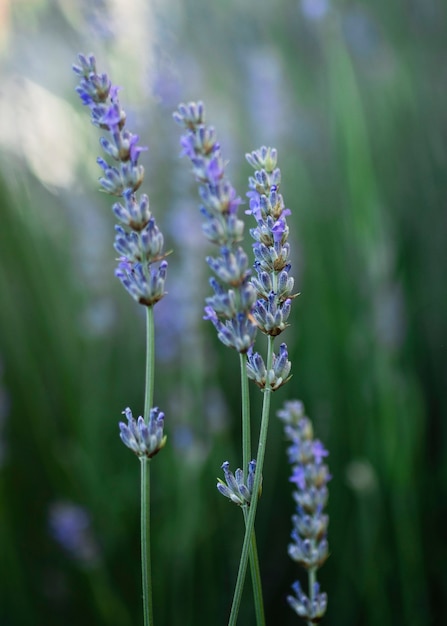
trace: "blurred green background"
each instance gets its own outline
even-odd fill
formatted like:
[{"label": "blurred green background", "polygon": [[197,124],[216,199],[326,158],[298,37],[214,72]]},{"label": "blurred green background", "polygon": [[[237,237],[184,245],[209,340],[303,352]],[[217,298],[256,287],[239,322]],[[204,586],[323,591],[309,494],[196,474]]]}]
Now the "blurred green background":
[{"label": "blurred green background", "polygon": [[[78,0],[3,0],[0,4],[0,364],[0,626],[119,625],[141,624],[139,544],[139,466],[119,440],[117,424],[125,407],[142,412],[144,365],[144,314],[114,279],[113,221],[110,198],[98,192],[98,133],[77,100],[71,68],[78,51],[95,52],[99,68],[122,86],[121,101],[128,114],[128,126],[150,150],[141,158],[146,170],[145,188],[171,254],[167,297],[156,307],[157,341],[156,403],[165,411],[169,446],[153,461],[153,565],[156,625],[226,624],[242,539],[242,515],[214,489],[222,461],[240,466],[239,357],[219,344],[210,325],[201,319],[208,274],[196,192],[186,160],[179,159],[179,130],[170,117],[178,102],[202,98],[220,139],[230,178],[243,197],[250,169],[243,154],[264,144],[278,147],[285,202],[291,209],[292,272],[301,295],[294,303],[290,328],[283,334],[293,365],[293,380],[272,397],[275,412],[286,399],[302,398],[318,435],[330,450],[330,557],[318,576],[329,598],[326,626],[422,626],[447,623],[446,530],[447,234],[447,7],[441,1],[241,0]],[[293,505],[281,423],[273,415],[257,527],[268,624],[300,624],[284,600],[293,581],[303,575],[287,555]],[[67,550],[55,539],[54,524],[81,525],[80,539]],[[239,624],[255,623],[247,584]],[[253,386],[254,424],[262,400]]]}]

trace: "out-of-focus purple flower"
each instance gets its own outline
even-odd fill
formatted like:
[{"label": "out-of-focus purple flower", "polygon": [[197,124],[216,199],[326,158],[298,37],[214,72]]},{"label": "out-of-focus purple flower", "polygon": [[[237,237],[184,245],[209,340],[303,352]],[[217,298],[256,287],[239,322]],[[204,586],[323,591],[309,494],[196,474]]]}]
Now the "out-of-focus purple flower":
[{"label": "out-of-focus purple flower", "polygon": [[288,99],[287,76],[287,70],[276,47],[262,44],[252,48],[243,56],[246,66],[247,86],[245,91],[249,113],[249,122],[252,126],[254,135],[262,135],[266,141],[281,141],[290,131],[289,121],[292,114],[291,104]]},{"label": "out-of-focus purple flower", "polygon": [[383,63],[384,56],[390,64],[391,59],[387,58],[391,51],[387,49],[386,43],[378,25],[373,16],[368,10],[367,4],[364,8],[361,4],[354,4],[344,11],[341,22],[344,35],[351,53],[355,57],[360,61],[370,64],[374,67],[379,63]]},{"label": "out-of-focus purple flower", "polygon": [[300,4],[302,13],[306,18],[313,21],[317,21],[323,19],[328,13],[330,9],[330,0],[301,0]]},{"label": "out-of-focus purple flower", "polygon": [[90,517],[86,509],[71,502],[58,501],[51,504],[48,514],[48,523],[50,534],[65,551],[75,560],[85,566],[94,566],[98,561],[100,557],[100,552],[99,547],[92,530]]},{"label": "out-of-focus purple flower", "polygon": [[90,36],[96,40],[98,38],[105,40],[116,37],[116,28],[115,21],[112,16],[110,3],[106,0],[80,0],[79,5],[86,25],[90,32]]}]

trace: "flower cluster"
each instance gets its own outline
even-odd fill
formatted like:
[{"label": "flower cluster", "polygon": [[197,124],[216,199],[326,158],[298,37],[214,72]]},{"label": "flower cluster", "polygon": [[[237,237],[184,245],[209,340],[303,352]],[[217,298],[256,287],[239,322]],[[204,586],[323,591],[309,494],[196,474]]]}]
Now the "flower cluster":
[{"label": "flower cluster", "polygon": [[251,313],[256,297],[256,291],[251,283],[247,256],[239,243],[243,237],[244,223],[237,216],[238,207],[242,202],[225,175],[225,166],[214,128],[206,124],[203,102],[180,104],[174,115],[174,120],[186,130],[181,139],[182,153],[190,159],[193,167],[193,173],[199,185],[199,192],[203,205],[199,208],[205,221],[202,227],[205,235],[209,241],[219,246],[219,255],[215,257],[208,257],[207,262],[214,274],[210,281],[215,295],[206,298],[205,319],[212,321],[221,342],[243,354],[250,349],[254,342],[257,328]]},{"label": "flower cluster", "polygon": [[148,423],[146,424],[142,416],[135,420],[130,409],[126,408],[123,412],[129,423],[119,422],[120,437],[125,445],[129,448],[140,458],[151,458],[157,454],[165,445],[167,437],[163,435],[164,421],[164,414],[156,407],[150,410]]},{"label": "flower cluster", "polygon": [[[255,259],[254,266],[257,276],[252,278],[251,282],[256,291],[257,299],[253,308],[253,316],[260,331],[275,338],[288,326],[287,322],[290,312],[293,293],[294,280],[289,274],[291,266],[289,262],[290,246],[287,240],[289,232],[286,217],[290,214],[290,210],[285,208],[283,198],[279,191],[282,174],[277,166],[277,152],[275,148],[263,147],[246,155],[246,159],[255,170],[254,175],[249,178],[249,208],[246,212],[254,217],[257,225],[249,231],[254,240],[253,249]],[[260,354],[249,352],[247,367],[248,376],[260,387],[264,388],[267,383],[274,391],[289,380],[290,364],[288,360],[287,345],[282,343],[279,355],[274,357],[273,368],[268,372]]]},{"label": "flower cluster", "polygon": [[55,502],[51,505],[48,516],[49,531],[53,537],[64,550],[73,558],[81,564],[85,566],[94,566],[98,561],[100,557],[100,552],[98,544],[94,536],[90,517],[87,511],[82,507],[73,503],[72,502]]},{"label": "flower cluster", "polygon": [[[126,112],[121,108],[118,96],[119,87],[113,85],[106,74],[97,74],[95,56],[78,54],[79,65],[73,65],[74,72],[81,78],[76,90],[83,104],[90,109],[92,124],[109,133],[109,139],[101,137],[100,141],[102,148],[112,164],[100,157],[96,160],[104,172],[99,180],[102,190],[122,199],[113,205],[113,211],[120,224],[116,226],[115,248],[119,255],[119,264],[115,273],[129,294],[139,303],[146,306],[152,306],[164,296],[164,287],[167,269],[167,264],[163,250],[163,237],[150,211],[148,195],[142,194],[138,199],[136,193],[144,178],[144,167],[138,163],[140,153],[147,149],[138,145],[139,137],[126,129]],[[159,263],[155,270],[151,267],[153,263]]]},{"label": "flower cluster", "polygon": [[295,581],[292,586],[295,596],[288,596],[287,599],[290,605],[299,616],[311,623],[319,623],[326,612],[327,604],[327,594],[323,593],[320,593],[320,586],[318,582],[313,583],[311,597],[308,597],[303,591],[299,582]]},{"label": "flower cluster", "polygon": [[251,379],[263,390],[267,385],[272,391],[276,391],[280,387],[289,381],[291,377],[289,374],[291,367],[291,363],[288,359],[288,353],[286,344],[282,342],[278,355],[273,354],[273,361],[271,369],[268,372],[263,359],[259,353],[250,350],[248,355],[246,367],[247,375]]},{"label": "flower cluster", "polygon": [[289,546],[288,552],[290,557],[304,567],[309,572],[309,597],[304,593],[297,581],[293,586],[296,596],[289,596],[288,601],[297,614],[311,623],[318,623],[326,612],[327,598],[326,593],[321,593],[316,578],[316,570],[323,565],[328,555],[327,531],[329,519],[323,511],[328,499],[327,483],[331,479],[327,465],[322,461],[328,454],[320,441],[313,438],[312,422],[305,416],[303,404],[298,401],[285,402],[284,408],[277,412],[278,417],[284,421],[286,438],[292,443],[288,449],[289,461],[292,465],[293,471],[290,481],[296,485],[296,490],[293,495],[296,503],[296,514],[292,517],[293,525],[292,537],[293,541]]},{"label": "flower cluster", "polygon": [[252,460],[248,465],[248,470],[246,484],[244,482],[244,477],[243,470],[239,468],[236,471],[234,475],[229,469],[229,462],[227,461],[223,463],[222,468],[224,473],[226,484],[218,478],[217,488],[221,494],[228,498],[234,503],[240,506],[249,506],[251,501],[253,491],[256,467],[256,461]]}]

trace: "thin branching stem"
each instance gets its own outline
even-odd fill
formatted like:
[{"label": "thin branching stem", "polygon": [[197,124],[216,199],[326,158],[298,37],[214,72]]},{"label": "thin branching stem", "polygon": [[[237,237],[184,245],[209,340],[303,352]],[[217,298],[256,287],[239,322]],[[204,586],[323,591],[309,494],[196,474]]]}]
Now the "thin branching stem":
[{"label": "thin branching stem", "polygon": [[[153,611],[151,565],[150,534],[150,459],[141,456],[141,553],[142,587],[143,606],[144,626],[153,626]],[[144,418],[147,425],[149,421],[150,410],[153,404],[154,386],[154,363],[155,359],[154,342],[154,318],[153,307],[147,307],[146,328],[146,366],[145,387]]]},{"label": "thin branching stem", "polygon": [[142,588],[143,606],[144,626],[153,626],[152,595],[151,567],[150,544],[150,460],[145,457],[140,457],[141,465],[141,554],[142,576]]},{"label": "thin branching stem", "polygon": [[[248,465],[251,460],[251,436],[250,413],[249,383],[246,368],[246,358],[245,354],[240,354],[241,387],[242,407],[242,438],[243,460],[244,482],[246,484],[248,472]],[[249,556],[250,560],[250,566],[257,626],[265,626],[265,619],[263,597],[257,546],[254,528],[251,537],[250,552]],[[247,524],[248,514],[247,507],[243,507],[243,511],[245,524]]]},{"label": "thin branching stem", "polygon": [[251,460],[251,433],[250,410],[249,384],[246,367],[246,354],[240,354],[241,395],[242,411],[242,446],[243,462],[244,482],[246,482],[248,473],[248,464]]},{"label": "thin branching stem", "polygon": [[149,414],[153,404],[154,388],[154,371],[155,357],[154,324],[154,313],[152,305],[145,308],[147,312],[146,319],[146,362],[145,385],[144,417],[146,424],[149,422]]},{"label": "thin branching stem", "polygon": [[[311,567],[308,571],[308,593],[310,602],[310,606],[313,607],[315,600],[315,588],[317,569],[316,567]],[[308,621],[308,626],[312,626],[312,622]]]},{"label": "thin branching stem", "polygon": [[[255,520],[260,488],[261,486],[262,474],[268,430],[270,409],[271,391],[272,391],[270,386],[267,382],[264,391],[260,432],[256,462],[256,470],[253,491],[246,526],[238,573],[230,616],[228,626],[236,626],[248,561],[251,541]],[[267,372],[271,370],[273,359],[273,337],[268,336],[268,351],[266,365]]]}]

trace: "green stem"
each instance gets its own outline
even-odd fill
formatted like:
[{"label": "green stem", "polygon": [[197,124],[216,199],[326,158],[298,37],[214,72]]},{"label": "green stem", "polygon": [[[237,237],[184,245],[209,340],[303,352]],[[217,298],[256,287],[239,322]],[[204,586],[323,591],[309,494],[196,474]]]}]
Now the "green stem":
[{"label": "green stem", "polygon": [[[250,562],[250,567],[252,582],[254,601],[256,620],[257,626],[265,626],[265,617],[260,569],[258,555],[255,530],[253,529],[251,536],[250,550],[249,554]],[[241,509],[243,510],[245,525],[247,525],[248,515],[248,511],[246,505]]]},{"label": "green stem", "polygon": [[149,419],[150,409],[152,408],[154,391],[154,365],[155,361],[154,330],[154,313],[152,305],[145,308],[147,312],[146,321],[146,362],[145,385],[144,419],[147,425]]},{"label": "green stem", "polygon": [[141,465],[141,549],[143,606],[144,626],[151,626],[153,623],[152,600],[151,564],[150,553],[150,460],[145,457],[140,457]]},{"label": "green stem", "polygon": [[[242,408],[242,439],[243,461],[244,483],[246,483],[248,472],[248,465],[251,460],[251,438],[250,415],[250,404],[248,378],[246,370],[246,356],[240,353],[241,388]],[[265,620],[261,579],[255,531],[253,531],[251,535],[250,552],[250,567],[252,583],[257,626],[265,626]],[[244,520],[246,526],[248,516],[247,507],[243,507]]]},{"label": "green stem", "polygon": [[250,404],[248,379],[246,367],[246,354],[240,354],[241,391],[242,415],[242,444],[243,462],[244,482],[246,482],[248,471],[248,464],[251,460],[251,437],[250,414]]},{"label": "green stem", "polygon": [[[314,606],[315,594],[314,590],[316,579],[317,568],[313,567],[308,570],[308,594],[310,602],[310,606],[312,607]],[[312,626],[312,621],[307,621],[307,626]]]},{"label": "green stem", "polygon": [[[150,459],[141,457],[141,554],[142,586],[143,606],[144,626],[151,626],[153,622],[152,593],[151,563],[150,550]],[[146,425],[149,421],[149,417],[153,402],[154,388],[154,364],[155,360],[154,341],[154,318],[153,307],[147,307],[146,328],[146,366],[145,385],[144,418]]]},{"label": "green stem", "polygon": [[[255,478],[252,497],[248,514],[241,556],[238,573],[228,625],[231,626],[236,626],[246,572],[251,542],[253,533],[260,488],[261,486],[262,474],[268,430],[270,408],[271,392],[271,386],[266,386],[264,390],[264,394],[262,410],[261,424],[256,462],[256,467]],[[267,371],[271,370],[273,357],[273,337],[268,336],[268,350],[266,366]]]}]

